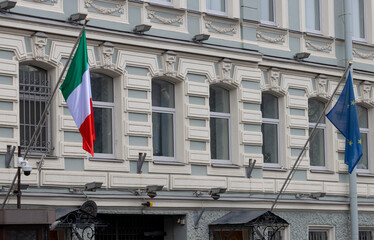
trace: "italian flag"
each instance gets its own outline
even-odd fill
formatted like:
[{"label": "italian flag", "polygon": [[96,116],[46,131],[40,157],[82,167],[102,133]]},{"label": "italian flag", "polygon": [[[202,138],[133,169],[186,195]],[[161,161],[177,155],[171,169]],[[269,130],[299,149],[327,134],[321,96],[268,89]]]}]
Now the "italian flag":
[{"label": "italian flag", "polygon": [[93,142],[96,140],[95,136],[94,121],[91,88],[90,76],[88,64],[87,44],[86,41],[85,31],[84,29],[78,47],[72,60],[65,79],[60,88],[70,111],[77,126],[78,127],[83,139],[83,149],[88,152],[93,156],[94,156]]}]

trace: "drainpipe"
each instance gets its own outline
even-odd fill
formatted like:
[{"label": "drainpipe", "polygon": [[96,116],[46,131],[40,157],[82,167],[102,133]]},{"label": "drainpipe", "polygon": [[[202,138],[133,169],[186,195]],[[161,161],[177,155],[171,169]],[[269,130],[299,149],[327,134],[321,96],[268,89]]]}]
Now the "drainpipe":
[{"label": "drainpipe", "polygon": [[[359,235],[358,226],[358,214],[357,191],[357,182],[356,167],[350,175],[349,187],[350,193],[350,206],[351,228],[351,240],[358,240]],[[352,16],[352,0],[344,0],[344,14],[345,20],[344,18],[345,40],[345,63],[347,67],[349,61],[352,61],[352,34],[353,36],[352,27],[353,23]],[[353,79],[353,68],[351,65],[351,73]]]}]

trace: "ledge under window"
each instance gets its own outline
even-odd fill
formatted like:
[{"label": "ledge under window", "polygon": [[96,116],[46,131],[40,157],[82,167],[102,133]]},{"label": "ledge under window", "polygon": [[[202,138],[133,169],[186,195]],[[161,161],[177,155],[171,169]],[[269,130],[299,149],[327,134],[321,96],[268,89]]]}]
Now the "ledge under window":
[{"label": "ledge under window", "polygon": [[95,158],[89,158],[90,161],[106,162],[110,162],[123,163],[124,161],[123,159],[119,159],[107,158],[97,158],[93,157]]},{"label": "ledge under window", "polygon": [[181,162],[173,161],[156,160],[153,160],[153,163],[157,165],[168,165],[181,166],[185,166],[186,164]]},{"label": "ledge under window", "polygon": [[272,171],[283,172],[287,172],[288,170],[284,168],[276,167],[264,166],[263,169],[265,171]]},{"label": "ledge under window", "polygon": [[311,174],[312,173],[316,173],[329,174],[333,174],[336,172],[326,169],[310,169]]},{"label": "ledge under window", "polygon": [[357,176],[364,177],[374,177],[374,174],[369,172],[357,172]]},{"label": "ledge under window", "polygon": [[241,167],[238,165],[230,164],[226,164],[212,163],[211,165],[212,167],[223,168],[234,168],[238,169]]}]

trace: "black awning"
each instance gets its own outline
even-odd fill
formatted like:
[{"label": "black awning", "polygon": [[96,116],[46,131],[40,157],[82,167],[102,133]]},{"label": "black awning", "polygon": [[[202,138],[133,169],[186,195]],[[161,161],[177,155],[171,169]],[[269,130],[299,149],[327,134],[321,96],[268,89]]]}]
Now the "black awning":
[{"label": "black awning", "polygon": [[261,211],[250,211],[232,211],[224,216],[209,224],[209,227],[214,229],[217,228],[222,228],[226,227],[233,228],[231,227],[240,228],[246,228],[256,226],[278,226],[286,227],[289,225],[287,221],[276,215],[270,211],[265,210]]}]

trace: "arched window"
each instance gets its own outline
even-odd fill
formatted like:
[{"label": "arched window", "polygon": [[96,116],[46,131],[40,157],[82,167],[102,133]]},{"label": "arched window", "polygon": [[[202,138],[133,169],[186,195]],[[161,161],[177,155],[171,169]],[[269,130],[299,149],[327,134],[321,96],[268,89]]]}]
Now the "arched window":
[{"label": "arched window", "polygon": [[[323,168],[327,167],[326,161],[325,148],[326,124],[325,116],[323,117],[315,130],[316,132],[313,138],[310,142],[309,146],[309,150],[310,166],[319,168],[319,167]],[[309,128],[309,135],[314,127],[315,127],[319,117],[323,111],[325,107],[324,103],[316,99],[308,99],[308,106]]]},{"label": "arched window", "polygon": [[368,170],[370,166],[369,165],[368,156],[369,158],[369,152],[368,148],[369,144],[369,128],[368,113],[368,109],[362,106],[358,105],[356,105],[358,114],[360,130],[361,141],[363,154],[357,166],[358,169],[364,169]]},{"label": "arched window", "polygon": [[[25,151],[36,129],[51,93],[50,85],[47,74],[47,71],[37,67],[29,65],[19,65],[19,92],[20,128],[20,144],[23,151]],[[40,135],[36,138],[34,146],[30,149],[31,153],[50,153],[51,147],[51,139],[49,119],[47,118],[41,125]]]},{"label": "arched window", "polygon": [[279,117],[279,102],[277,97],[271,94],[267,93],[262,93],[262,101],[261,105],[262,117],[262,124],[261,128],[263,137],[262,153],[264,158],[264,164],[271,166],[280,166],[279,155],[279,126],[280,122]]},{"label": "arched window", "polygon": [[93,103],[93,110],[95,126],[96,141],[94,144],[94,149],[95,157],[114,157],[114,134],[113,130],[114,122],[114,93],[113,80],[111,77],[98,73],[93,72],[90,74],[91,78],[92,99]]},{"label": "arched window", "polygon": [[152,82],[152,107],[153,145],[153,153],[154,159],[167,160],[175,160],[175,93],[174,84],[167,81],[155,79]]},{"label": "arched window", "polygon": [[225,160],[228,164],[231,156],[230,151],[230,95],[229,90],[216,86],[210,86],[210,96],[209,100],[210,110],[210,141],[211,159],[220,163],[224,163]]}]

